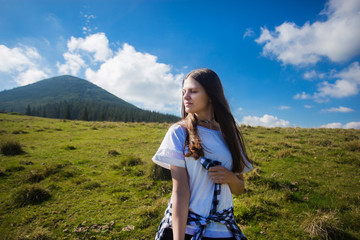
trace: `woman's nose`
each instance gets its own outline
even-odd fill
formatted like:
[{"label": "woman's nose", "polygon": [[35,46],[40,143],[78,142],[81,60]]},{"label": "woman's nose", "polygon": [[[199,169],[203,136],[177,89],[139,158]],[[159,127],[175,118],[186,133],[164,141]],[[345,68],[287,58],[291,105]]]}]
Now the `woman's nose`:
[{"label": "woman's nose", "polygon": [[184,98],[185,99],[189,99],[190,97],[189,92],[188,92],[184,93],[183,99]]}]

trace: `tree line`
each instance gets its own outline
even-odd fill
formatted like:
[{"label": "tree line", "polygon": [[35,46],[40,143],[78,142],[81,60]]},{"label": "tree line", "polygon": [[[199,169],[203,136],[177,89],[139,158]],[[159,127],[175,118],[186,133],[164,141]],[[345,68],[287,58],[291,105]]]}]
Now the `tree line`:
[{"label": "tree line", "polygon": [[111,121],[134,122],[175,122],[179,120],[179,118],[173,115],[167,114],[162,114],[157,112],[124,106],[118,104],[72,101],[62,101],[58,103],[51,103],[33,107],[29,104],[26,109],[25,114],[31,116],[35,116],[51,118],[75,120],[94,121]]}]

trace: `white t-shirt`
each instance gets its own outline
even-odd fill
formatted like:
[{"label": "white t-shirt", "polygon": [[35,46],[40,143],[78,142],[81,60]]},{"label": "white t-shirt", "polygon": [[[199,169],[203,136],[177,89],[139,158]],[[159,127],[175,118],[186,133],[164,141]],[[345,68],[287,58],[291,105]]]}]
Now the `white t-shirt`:
[{"label": "white t-shirt", "polygon": [[[209,175],[207,170],[202,166],[199,160],[196,160],[192,157],[184,157],[183,151],[186,134],[185,128],[177,124],[175,124],[170,127],[163,140],[158,150],[152,160],[157,164],[165,168],[170,169],[170,165],[186,168],[189,176],[190,196],[189,210],[205,217],[209,216],[215,185]],[[230,170],[232,169],[232,156],[220,131],[213,130],[198,126],[198,132],[204,150],[205,158],[221,162],[221,165]],[[228,230],[226,226],[220,223],[213,222],[207,225],[204,235],[206,237],[232,237],[232,233]],[[233,200],[231,190],[227,184],[221,184],[221,194],[219,198],[219,203],[217,207],[218,212],[233,206]],[[186,233],[192,235],[194,234],[197,227],[188,225],[186,228]],[[247,162],[249,169],[246,165],[242,173],[252,170],[251,164]],[[185,153],[188,152],[186,148]]]}]

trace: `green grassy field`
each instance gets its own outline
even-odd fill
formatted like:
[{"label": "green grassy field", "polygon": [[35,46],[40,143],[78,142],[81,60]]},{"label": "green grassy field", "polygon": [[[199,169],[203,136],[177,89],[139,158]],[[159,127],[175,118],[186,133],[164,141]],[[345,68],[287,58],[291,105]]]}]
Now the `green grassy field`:
[{"label": "green grassy field", "polygon": [[[154,165],[151,160],[170,124],[146,123],[95,122],[69,121],[5,114],[0,114],[0,144],[4,145],[18,142],[25,153],[18,155],[0,155],[0,239],[153,239],[171,193],[171,180],[154,180]],[[248,239],[360,239],[360,130],[327,129],[275,128],[251,127],[243,126],[243,132],[249,146],[255,169],[246,175],[246,190],[244,194],[234,198],[236,219]]]}]

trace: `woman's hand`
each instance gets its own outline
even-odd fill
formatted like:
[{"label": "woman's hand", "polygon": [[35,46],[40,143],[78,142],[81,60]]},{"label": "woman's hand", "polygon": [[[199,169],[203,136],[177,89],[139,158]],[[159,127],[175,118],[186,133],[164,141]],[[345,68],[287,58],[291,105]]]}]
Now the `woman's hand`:
[{"label": "woman's hand", "polygon": [[244,188],[244,182],[243,175],[241,174],[236,174],[233,172],[222,166],[213,166],[215,167],[210,167],[208,171],[211,178],[215,183],[224,184],[228,184],[230,188],[232,193],[236,195],[240,195],[243,192]]},{"label": "woman's hand", "polygon": [[213,166],[215,167],[210,167],[209,170],[208,169],[211,178],[215,183],[224,184],[229,184],[235,181],[237,181],[236,176],[233,172],[222,166]]}]

